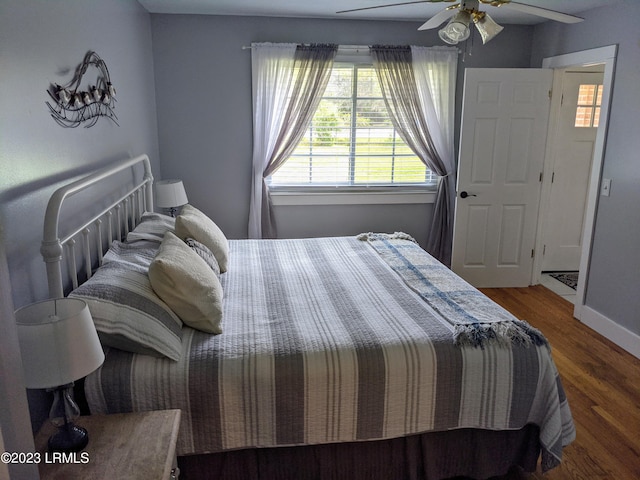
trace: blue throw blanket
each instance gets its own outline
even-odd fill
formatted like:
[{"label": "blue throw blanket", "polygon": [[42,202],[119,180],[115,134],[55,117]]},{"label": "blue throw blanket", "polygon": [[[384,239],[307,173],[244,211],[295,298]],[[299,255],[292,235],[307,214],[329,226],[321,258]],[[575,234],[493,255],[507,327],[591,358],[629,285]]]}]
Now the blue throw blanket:
[{"label": "blue throw blanket", "polygon": [[517,319],[506,310],[497,308],[495,303],[461,278],[455,275],[444,265],[417,246],[417,242],[406,233],[397,232],[393,234],[367,233],[360,234],[357,238],[369,242],[385,261],[404,281],[417,294],[437,313],[436,317],[453,326],[455,344],[482,347],[489,344],[498,344],[545,345],[547,341],[540,331],[523,321]]}]

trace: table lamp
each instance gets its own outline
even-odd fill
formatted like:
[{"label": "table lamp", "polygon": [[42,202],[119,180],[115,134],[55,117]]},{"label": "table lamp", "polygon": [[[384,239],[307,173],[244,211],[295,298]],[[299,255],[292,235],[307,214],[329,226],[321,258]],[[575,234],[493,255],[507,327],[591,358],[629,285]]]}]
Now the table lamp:
[{"label": "table lamp", "polygon": [[158,181],[155,183],[156,199],[156,205],[161,208],[169,209],[172,217],[174,217],[177,208],[188,203],[187,196],[182,181],[175,179]]},{"label": "table lamp", "polygon": [[48,440],[49,451],[74,452],[81,451],[87,444],[89,439],[87,430],[72,423],[81,413],[73,398],[73,382],[96,370],[104,362],[104,355],[88,306],[82,299],[60,298],[35,303],[18,309],[15,313],[26,388],[35,389],[46,389],[53,392],[54,398],[50,413],[50,420],[59,429]]}]

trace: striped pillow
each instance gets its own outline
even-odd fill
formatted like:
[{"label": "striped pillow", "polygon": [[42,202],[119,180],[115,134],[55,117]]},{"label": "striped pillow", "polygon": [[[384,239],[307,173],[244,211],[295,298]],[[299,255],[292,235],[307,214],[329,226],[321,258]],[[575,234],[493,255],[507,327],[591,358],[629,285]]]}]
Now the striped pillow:
[{"label": "striped pillow", "polygon": [[108,251],[103,258],[103,263],[116,262],[122,262],[131,264],[137,266],[148,268],[157,253],[159,249],[159,243],[155,241],[145,240],[141,240],[129,243],[117,241],[113,241]]},{"label": "striped pillow", "polygon": [[177,361],[181,355],[182,322],[177,316],[153,291],[150,284],[146,267],[119,261],[113,261],[103,264],[90,279],[72,292],[69,296],[85,300],[88,305],[101,341],[104,345],[135,353],[165,357]]},{"label": "striped pillow", "polygon": [[127,236],[127,242],[134,242],[138,240],[149,240],[157,242],[161,242],[166,232],[175,230],[175,218],[163,214],[151,212],[146,212],[141,215],[140,223],[135,227],[133,231],[129,232]]}]

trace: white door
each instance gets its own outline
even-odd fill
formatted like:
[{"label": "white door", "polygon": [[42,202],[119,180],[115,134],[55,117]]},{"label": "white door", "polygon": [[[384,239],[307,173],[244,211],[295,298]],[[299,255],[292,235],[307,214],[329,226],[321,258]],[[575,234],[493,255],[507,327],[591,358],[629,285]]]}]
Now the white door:
[{"label": "white door", "polygon": [[452,270],[476,287],[512,287],[527,286],[531,283],[542,170],[545,151],[551,87],[553,72],[549,69],[466,69],[465,78],[458,169],[458,183],[455,213]]},{"label": "white door", "polygon": [[545,219],[543,231],[543,241],[544,245],[542,267],[542,271],[578,271],[582,250],[582,238],[584,227],[584,218],[594,147],[597,131],[602,93],[603,73],[588,73],[572,71],[564,71],[562,79],[562,98],[553,148],[553,169],[548,211]]}]

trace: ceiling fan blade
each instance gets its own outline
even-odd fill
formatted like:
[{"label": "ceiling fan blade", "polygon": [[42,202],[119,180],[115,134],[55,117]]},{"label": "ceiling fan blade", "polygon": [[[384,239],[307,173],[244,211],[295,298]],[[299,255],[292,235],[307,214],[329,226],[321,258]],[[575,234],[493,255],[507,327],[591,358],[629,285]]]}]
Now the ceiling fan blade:
[{"label": "ceiling fan blade", "polygon": [[359,11],[374,9],[388,7],[404,5],[423,3],[438,3],[442,1],[454,1],[452,0],[419,0],[417,1],[412,1],[399,3],[387,4],[380,5],[360,8],[344,10],[336,12],[337,14],[344,13]]},{"label": "ceiling fan blade", "polygon": [[510,2],[500,5],[501,9],[503,7],[538,16],[565,23],[578,23],[583,21],[583,18],[559,12],[539,7],[514,2]]},{"label": "ceiling fan blade", "polygon": [[426,30],[436,28],[438,27],[454,14],[457,9],[445,9],[432,17],[419,27],[418,30]]}]

